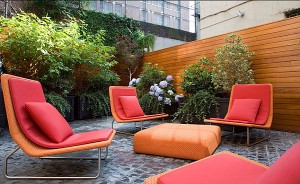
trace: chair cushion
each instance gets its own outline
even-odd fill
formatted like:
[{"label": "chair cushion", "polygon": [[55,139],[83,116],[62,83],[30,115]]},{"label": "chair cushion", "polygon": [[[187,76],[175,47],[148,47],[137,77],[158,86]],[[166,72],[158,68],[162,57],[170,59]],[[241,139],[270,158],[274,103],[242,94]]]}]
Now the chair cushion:
[{"label": "chair cushion", "polygon": [[158,179],[158,184],[220,184],[222,183],[227,184],[251,184],[255,183],[262,173],[263,173],[267,170],[260,165],[241,157],[228,153],[221,153],[201,160],[180,168],[163,175]]},{"label": "chair cushion", "polygon": [[121,103],[126,116],[127,117],[129,118],[134,117],[143,116],[145,115],[140,105],[137,97],[135,96],[120,96],[119,99]]},{"label": "chair cushion", "polygon": [[225,119],[232,120],[243,121],[251,123],[254,123],[260,106],[261,100],[262,99],[235,99],[232,106],[230,110],[226,116]]},{"label": "chair cushion", "polygon": [[113,132],[113,129],[100,129],[102,130],[98,130],[86,132],[75,134],[73,134],[67,138],[63,141],[59,143],[57,143],[53,142],[48,139],[43,137],[39,139],[39,145],[40,145],[47,148],[61,148],[75,146],[93,143],[103,141],[107,141],[110,137]]},{"label": "chair cushion", "polygon": [[257,184],[283,184],[281,183],[290,184],[299,184],[300,182],[300,141],[299,141],[291,148],[278,159],[261,177],[258,181]]},{"label": "chair cushion", "polygon": [[120,119],[129,119],[131,118],[127,118],[123,109],[122,105],[120,101],[119,96],[137,96],[136,89],[133,87],[110,87],[111,91],[112,99],[113,99],[113,103],[116,113]]},{"label": "chair cushion", "polygon": [[[261,103],[254,124],[259,125],[264,125],[266,122],[269,116],[270,110],[270,104],[272,103],[271,99],[272,93],[272,85],[270,84],[238,84],[240,85],[235,85],[233,86],[233,90],[231,96],[231,101],[235,99],[261,99]],[[229,112],[230,110],[232,105],[229,105]]]},{"label": "chair cushion", "polygon": [[28,112],[30,116],[33,120],[35,124],[39,127],[48,138],[54,142],[58,143],[61,142],[73,134],[73,132],[67,121],[65,119],[58,111],[57,109],[50,104],[46,102],[26,102],[25,105]]}]

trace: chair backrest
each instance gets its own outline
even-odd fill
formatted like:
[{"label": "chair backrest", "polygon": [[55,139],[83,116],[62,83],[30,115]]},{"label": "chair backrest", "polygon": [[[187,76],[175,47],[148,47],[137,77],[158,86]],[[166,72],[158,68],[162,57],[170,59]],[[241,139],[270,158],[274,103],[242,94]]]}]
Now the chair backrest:
[{"label": "chair backrest", "polygon": [[5,104],[7,110],[8,116],[8,122],[11,134],[14,139],[19,139],[15,142],[22,148],[22,143],[24,139],[28,139],[33,142],[39,145],[43,145],[46,142],[52,142],[40,129],[33,121],[30,117],[25,107],[25,102],[46,102],[45,98],[41,84],[37,81],[22,78],[8,75],[1,76],[1,81],[3,82],[2,86],[6,91],[4,94],[6,99]]},{"label": "chair backrest", "polygon": [[234,85],[232,88],[228,111],[229,112],[232,106],[235,99],[261,99],[261,102],[254,124],[258,125],[262,125],[270,127],[272,122],[273,112],[273,93],[272,84],[241,84],[239,85]]},{"label": "chair backrest", "polygon": [[288,184],[299,184],[300,182],[300,141],[297,143],[285,153],[270,167],[264,172],[258,181],[257,184],[283,184],[281,183]]},{"label": "chair backrest", "polygon": [[120,120],[128,120],[131,118],[127,118],[124,111],[121,103],[119,99],[120,96],[137,96],[136,90],[137,89],[133,87],[117,86],[110,86],[109,89],[110,102],[111,110],[112,114],[116,121]]}]

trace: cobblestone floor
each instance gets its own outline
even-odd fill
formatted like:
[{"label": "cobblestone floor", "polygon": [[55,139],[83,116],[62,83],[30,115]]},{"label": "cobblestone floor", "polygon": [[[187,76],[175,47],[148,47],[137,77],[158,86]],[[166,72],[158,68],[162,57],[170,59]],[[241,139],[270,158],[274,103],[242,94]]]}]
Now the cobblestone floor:
[{"label": "cobblestone floor", "polygon": [[[4,178],[3,169],[4,169],[3,162],[4,158],[16,145],[11,138],[9,132],[5,129],[0,138],[0,183],[30,183],[34,184],[49,183],[54,184],[58,183],[87,184],[99,183],[104,184],[132,184],[130,183],[142,184],[145,178],[186,164],[192,162],[188,160],[138,154],[133,153],[133,136],[117,134],[114,139],[112,144],[109,148],[109,154],[106,160],[101,161],[101,177],[91,180],[8,180]],[[300,139],[300,134],[276,131],[271,131],[271,139],[262,143],[250,147],[243,145],[247,142],[245,133],[234,134],[222,138],[222,142],[216,151],[217,152],[228,150],[237,154],[242,155],[248,158],[262,163],[266,165],[271,165],[281,155],[295,143]],[[18,151],[9,162],[10,167],[9,172],[12,175],[37,175],[41,176],[58,174],[62,175],[81,175],[96,174],[97,166],[96,161],[80,160],[82,161],[58,160],[42,160],[34,158],[28,158],[22,151]],[[112,117],[80,121],[75,121],[70,123],[75,132],[80,132],[103,128],[111,128]],[[129,132],[137,130],[133,124],[115,124],[116,130],[127,131]],[[261,130],[254,130],[250,133],[252,137],[249,141],[254,141],[265,132]],[[96,157],[97,153],[95,150],[77,153],[79,155],[90,155]],[[149,127],[162,122],[149,122],[143,124]]]}]

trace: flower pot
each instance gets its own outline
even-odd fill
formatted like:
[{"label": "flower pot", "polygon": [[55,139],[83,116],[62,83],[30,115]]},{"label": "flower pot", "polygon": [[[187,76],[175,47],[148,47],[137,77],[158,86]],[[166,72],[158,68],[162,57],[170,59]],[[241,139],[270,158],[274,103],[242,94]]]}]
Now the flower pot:
[{"label": "flower pot", "polygon": [[91,109],[88,108],[88,104],[89,106],[87,99],[84,99],[78,96],[76,96],[75,99],[75,118],[78,120],[89,119],[93,117],[92,114],[92,113]]},{"label": "flower pot", "polygon": [[177,103],[173,103],[170,105],[164,105],[164,113],[169,114],[169,117],[165,118],[166,119],[173,119],[173,114],[177,111],[178,107],[179,104]]},{"label": "flower pot", "polygon": [[[228,111],[229,101],[231,99],[227,98],[218,98],[216,99],[219,104],[218,108],[218,113],[216,112],[216,108],[212,109],[212,110],[208,118],[212,118],[214,117],[221,118],[225,118],[226,115]],[[222,130],[228,131],[232,131],[232,126],[228,125],[218,125],[220,126]],[[246,131],[246,127],[235,126],[235,132],[239,133],[240,132],[244,132]]]},{"label": "flower pot", "polygon": [[[184,102],[188,100],[188,97],[184,96],[183,97],[179,97],[178,100],[178,108],[181,108],[179,107],[183,106]],[[203,120],[199,120],[195,117],[194,117],[191,123],[192,124],[202,124],[204,123]],[[186,122],[186,115],[182,115],[184,116],[179,116],[178,118],[179,122],[185,124]]]},{"label": "flower pot", "polygon": [[69,122],[74,121],[75,118],[74,117],[75,99],[75,96],[67,96],[66,99],[69,104],[71,107],[71,108],[70,112],[65,112],[65,119]]}]

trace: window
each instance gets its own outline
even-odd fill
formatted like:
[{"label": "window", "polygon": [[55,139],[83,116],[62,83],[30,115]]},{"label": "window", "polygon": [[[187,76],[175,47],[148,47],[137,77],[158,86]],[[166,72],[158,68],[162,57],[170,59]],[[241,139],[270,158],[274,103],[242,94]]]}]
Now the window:
[{"label": "window", "polygon": [[166,15],[165,17],[164,15],[164,26],[169,27],[170,27],[170,16]]},{"label": "window", "polygon": [[108,2],[104,2],[104,12],[111,13],[113,12],[113,4]]},{"label": "window", "polygon": [[153,24],[162,25],[162,15],[160,14],[153,14]]},{"label": "window", "polygon": [[181,19],[177,18],[175,20],[175,27],[176,29],[180,29],[180,20]]},{"label": "window", "polygon": [[145,10],[141,10],[140,13],[140,21],[142,21],[146,22],[147,20],[147,11]]},{"label": "window", "polygon": [[170,9],[176,11],[178,11],[179,6],[178,5],[173,3],[174,2],[165,2],[165,8]]},{"label": "window", "polygon": [[162,8],[163,2],[164,1],[159,0],[157,1],[152,1],[153,6],[154,5],[161,6]]},{"label": "window", "polygon": [[88,5],[88,9],[91,10],[97,10],[97,2],[95,1],[91,1]]},{"label": "window", "polygon": [[120,4],[115,4],[115,14],[119,15],[120,17],[122,14],[122,5]]}]

